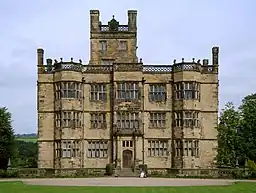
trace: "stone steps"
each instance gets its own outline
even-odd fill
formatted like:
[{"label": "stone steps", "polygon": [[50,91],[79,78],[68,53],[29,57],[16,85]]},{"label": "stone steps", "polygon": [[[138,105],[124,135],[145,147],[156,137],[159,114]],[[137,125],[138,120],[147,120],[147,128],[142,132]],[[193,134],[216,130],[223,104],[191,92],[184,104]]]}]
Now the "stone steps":
[{"label": "stone steps", "polygon": [[132,169],[128,168],[124,168],[118,171],[116,171],[115,176],[118,177],[135,177],[139,175],[135,175],[137,174],[132,171]]}]

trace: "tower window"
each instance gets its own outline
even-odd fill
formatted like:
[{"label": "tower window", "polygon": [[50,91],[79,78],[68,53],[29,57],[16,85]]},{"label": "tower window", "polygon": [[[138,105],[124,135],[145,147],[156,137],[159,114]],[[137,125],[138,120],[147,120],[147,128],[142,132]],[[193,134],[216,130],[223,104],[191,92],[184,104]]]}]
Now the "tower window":
[{"label": "tower window", "polygon": [[99,44],[99,50],[102,51],[106,51],[107,49],[107,41],[105,40],[100,40],[99,42],[100,46]]},{"label": "tower window", "polygon": [[119,50],[127,50],[128,46],[128,45],[127,41],[123,41],[123,40],[119,42]]}]

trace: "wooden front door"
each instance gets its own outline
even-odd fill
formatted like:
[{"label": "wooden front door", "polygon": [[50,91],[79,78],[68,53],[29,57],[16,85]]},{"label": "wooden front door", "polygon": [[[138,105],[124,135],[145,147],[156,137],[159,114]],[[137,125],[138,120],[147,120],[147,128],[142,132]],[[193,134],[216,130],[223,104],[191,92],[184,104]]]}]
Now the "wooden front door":
[{"label": "wooden front door", "polygon": [[123,168],[131,168],[132,166],[132,151],[130,150],[124,150],[123,153]]}]

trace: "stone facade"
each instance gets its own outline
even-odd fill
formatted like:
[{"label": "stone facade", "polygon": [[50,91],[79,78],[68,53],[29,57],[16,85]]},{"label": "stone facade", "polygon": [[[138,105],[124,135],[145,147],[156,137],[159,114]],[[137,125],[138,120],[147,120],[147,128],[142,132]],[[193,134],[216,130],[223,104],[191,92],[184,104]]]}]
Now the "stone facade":
[{"label": "stone facade", "polygon": [[179,62],[174,61],[172,65],[144,65],[142,59],[138,60],[136,53],[137,47],[137,10],[128,10],[128,25],[120,25],[114,18],[106,25],[102,25],[100,21],[100,14],[98,10],[90,10],[90,44],[91,50],[89,64],[83,64],[81,60],[75,62],[72,58],[67,62],[48,59],[44,62],[44,49],[37,49],[38,63],[38,135],[39,151],[38,164],[39,168],[103,168],[110,162],[122,168],[130,168],[138,164],[147,164],[149,168],[209,168],[214,167],[214,159],[216,155],[217,141],[218,95],[218,63],[219,47],[212,47],[212,61],[210,65],[208,59],[187,62],[183,60]]}]

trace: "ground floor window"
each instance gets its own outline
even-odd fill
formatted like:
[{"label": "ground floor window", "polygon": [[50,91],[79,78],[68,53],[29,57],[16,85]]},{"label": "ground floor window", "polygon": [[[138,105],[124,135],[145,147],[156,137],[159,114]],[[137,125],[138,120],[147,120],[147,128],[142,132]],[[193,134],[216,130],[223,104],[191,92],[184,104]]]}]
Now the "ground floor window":
[{"label": "ground floor window", "polygon": [[88,144],[87,157],[92,158],[107,158],[108,156],[108,141],[104,141],[92,140],[93,141],[88,141]]},{"label": "ground floor window", "polygon": [[78,140],[60,140],[55,142],[55,153],[56,157],[61,158],[67,158],[76,157],[80,157],[81,155],[80,148],[81,150],[81,142]]},{"label": "ground floor window", "polygon": [[163,157],[168,155],[167,151],[168,147],[168,140],[165,140],[162,139],[158,140],[148,140],[148,156],[153,157]]},{"label": "ground floor window", "polygon": [[197,140],[192,140],[188,139],[183,141],[181,140],[176,140],[175,143],[175,150],[176,148],[175,155],[176,157],[185,156],[190,156],[199,157],[199,141]]}]

